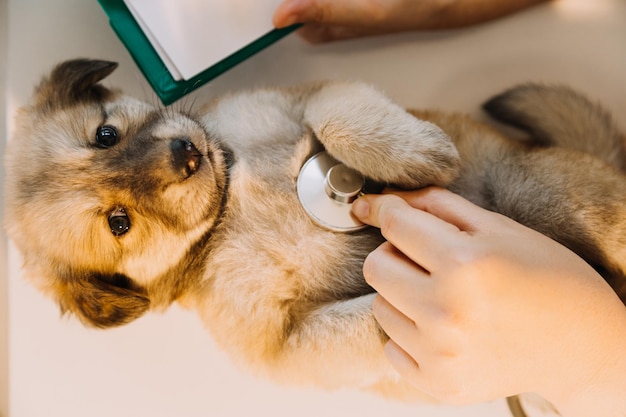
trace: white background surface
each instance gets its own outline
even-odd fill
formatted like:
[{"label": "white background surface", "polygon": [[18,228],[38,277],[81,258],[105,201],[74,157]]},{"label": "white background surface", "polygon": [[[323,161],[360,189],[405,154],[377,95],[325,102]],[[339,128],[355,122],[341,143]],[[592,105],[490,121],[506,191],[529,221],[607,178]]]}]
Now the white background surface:
[{"label": "white background surface", "polygon": [[[508,415],[503,401],[460,408],[407,405],[388,402],[369,395],[352,392],[322,393],[314,390],[279,387],[255,379],[233,368],[224,353],[217,352],[196,317],[175,307],[162,314],[150,314],[125,328],[103,331],[85,329],[71,319],[61,319],[56,306],[36,292],[19,277],[19,257],[11,250],[6,265],[4,237],[0,243],[0,338],[0,415],[10,417],[179,417],[264,415],[283,416],[347,416],[504,417]],[[325,78],[361,79],[378,85],[402,105],[417,107],[426,106],[465,111],[480,117],[479,104],[491,95],[522,81],[565,82],[602,101],[614,114],[619,125],[626,127],[626,2],[622,0],[560,0],[516,16],[471,29],[433,34],[405,34],[319,46],[309,46],[292,35],[207,85],[194,96],[183,100],[186,105],[233,89],[272,84],[287,84]],[[18,106],[25,104],[35,83],[55,62],[79,56],[115,60],[122,64],[106,83],[123,87],[129,92],[156,103],[156,99],[129,56],[108,25],[107,19],[95,0],[0,0],[0,52],[3,59],[0,110],[6,98],[7,128],[10,132],[12,115]],[[9,34],[6,52],[2,47],[5,28]],[[6,137],[4,121],[0,121],[0,134]],[[4,352],[9,349],[8,368]],[[3,23],[8,15],[8,29]]]}]

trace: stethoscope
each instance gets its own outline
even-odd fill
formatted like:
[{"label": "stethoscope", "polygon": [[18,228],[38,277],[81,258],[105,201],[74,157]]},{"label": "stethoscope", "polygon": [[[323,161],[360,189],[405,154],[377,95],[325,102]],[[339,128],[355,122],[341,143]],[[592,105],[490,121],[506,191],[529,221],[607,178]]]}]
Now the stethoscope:
[{"label": "stethoscope", "polygon": [[361,195],[367,192],[378,192],[383,187],[368,180],[361,174],[335,159],[326,152],[320,152],[308,159],[302,167],[297,180],[297,194],[300,202],[307,213],[317,224],[327,229],[338,232],[351,232],[360,230],[368,226],[356,218],[351,212],[352,203]]}]

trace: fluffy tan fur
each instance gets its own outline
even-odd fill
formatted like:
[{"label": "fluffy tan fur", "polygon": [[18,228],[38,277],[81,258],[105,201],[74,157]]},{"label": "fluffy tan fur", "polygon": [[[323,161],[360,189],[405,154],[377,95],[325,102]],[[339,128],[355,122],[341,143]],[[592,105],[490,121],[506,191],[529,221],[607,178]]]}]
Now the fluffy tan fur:
[{"label": "fluffy tan fur", "polygon": [[32,104],[19,111],[16,131],[7,151],[7,230],[23,254],[26,273],[36,285],[89,326],[107,327],[124,324],[152,309],[163,309],[175,301],[198,312],[218,344],[243,366],[285,383],[312,384],[328,388],[354,386],[396,396],[418,395],[399,382],[382,355],[385,336],[371,314],[372,289],[362,280],[362,260],[383,240],[376,229],[345,234],[328,231],[315,224],[300,206],[296,193],[296,178],[305,161],[321,149],[373,180],[396,187],[411,189],[432,185],[445,186],[484,207],[505,214],[565,244],[596,267],[626,301],[626,183],[623,138],[604,110],[568,88],[531,85],[519,87],[492,99],[484,107],[498,118],[527,130],[541,143],[511,141],[490,127],[463,116],[426,111],[408,113],[376,89],[359,83],[323,83],[292,88],[246,91],[223,97],[190,114],[150,106],[103,87],[99,82],[113,71],[115,63],[77,59],[58,65],[36,90]]}]

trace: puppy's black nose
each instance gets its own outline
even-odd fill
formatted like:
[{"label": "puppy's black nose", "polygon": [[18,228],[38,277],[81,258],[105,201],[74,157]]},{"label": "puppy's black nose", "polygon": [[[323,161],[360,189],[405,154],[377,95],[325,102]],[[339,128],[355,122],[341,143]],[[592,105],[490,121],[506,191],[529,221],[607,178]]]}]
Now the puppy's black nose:
[{"label": "puppy's black nose", "polygon": [[176,139],[171,142],[170,146],[172,153],[172,157],[174,169],[184,175],[185,178],[192,176],[199,168],[201,160],[201,154],[192,142],[186,139]]}]

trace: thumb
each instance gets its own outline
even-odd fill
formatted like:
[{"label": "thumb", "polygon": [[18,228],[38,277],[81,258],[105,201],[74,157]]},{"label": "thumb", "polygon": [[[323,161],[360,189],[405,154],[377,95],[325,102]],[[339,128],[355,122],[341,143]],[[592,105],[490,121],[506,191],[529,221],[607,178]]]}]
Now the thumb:
[{"label": "thumb", "polygon": [[290,26],[297,23],[301,23],[318,22],[320,18],[319,7],[317,0],[285,0],[276,10],[273,17],[273,23],[276,28],[282,28]]},{"label": "thumb", "polygon": [[286,27],[298,23],[316,23],[326,25],[351,25],[362,23],[366,12],[364,8],[361,0],[344,0],[340,1],[332,0],[285,0],[274,13],[273,20],[274,26],[278,28]]}]

